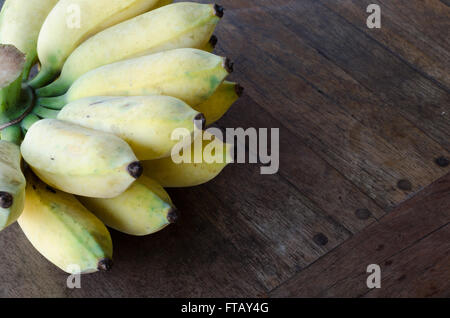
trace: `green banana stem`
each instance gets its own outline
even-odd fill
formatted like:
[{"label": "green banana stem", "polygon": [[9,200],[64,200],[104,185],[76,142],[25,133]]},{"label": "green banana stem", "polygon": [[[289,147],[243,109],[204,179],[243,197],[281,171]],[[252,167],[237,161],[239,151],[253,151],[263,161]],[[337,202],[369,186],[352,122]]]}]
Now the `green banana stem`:
[{"label": "green banana stem", "polygon": [[27,115],[22,121],[21,123],[21,127],[25,134],[34,123],[40,120],[41,120],[38,116],[32,113],[32,114]]},{"label": "green banana stem", "polygon": [[49,118],[56,119],[59,112],[59,110],[56,110],[50,109],[40,105],[34,106],[33,113],[42,118]]},{"label": "green banana stem", "polygon": [[1,140],[7,141],[15,144],[20,145],[20,144],[22,140],[22,132],[20,124],[15,124],[17,125],[10,126],[6,128],[1,131]]},{"label": "green banana stem", "polygon": [[54,71],[50,69],[46,69],[42,68],[36,76],[32,80],[28,82],[29,85],[35,89],[37,89],[47,84],[51,81],[56,77]]},{"label": "green banana stem", "polygon": [[65,94],[70,86],[70,83],[67,83],[63,81],[62,77],[57,78],[55,81],[48,85],[40,88],[36,90],[37,97],[38,96],[47,96],[45,97],[54,96],[58,96],[62,94]]},{"label": "green banana stem", "polygon": [[66,95],[60,95],[62,96],[54,97],[46,97],[38,98],[37,105],[43,106],[52,109],[57,110],[61,110],[64,106],[66,103]]}]

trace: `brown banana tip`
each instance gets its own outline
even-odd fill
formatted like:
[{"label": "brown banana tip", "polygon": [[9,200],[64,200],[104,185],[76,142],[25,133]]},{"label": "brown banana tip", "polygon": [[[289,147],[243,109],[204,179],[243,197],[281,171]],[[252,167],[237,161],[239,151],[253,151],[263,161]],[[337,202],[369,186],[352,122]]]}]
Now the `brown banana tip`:
[{"label": "brown banana tip", "polygon": [[229,58],[225,58],[224,61],[223,67],[225,68],[228,73],[232,73],[234,70],[234,64]]},{"label": "brown banana tip", "polygon": [[129,174],[134,178],[137,179],[143,174],[143,166],[141,162],[137,161],[128,165],[127,169]]},{"label": "brown banana tip", "polygon": [[111,259],[107,258],[103,258],[105,259],[101,259],[98,263],[97,269],[100,271],[110,271],[112,267],[113,263]]},{"label": "brown banana tip", "polygon": [[209,42],[213,48],[215,48],[218,42],[218,40],[217,36],[213,35],[212,35],[209,41]]},{"label": "brown banana tip", "polygon": [[179,214],[177,209],[173,207],[172,207],[168,213],[167,215],[167,219],[170,224],[172,224],[176,223],[179,217]]},{"label": "brown banana tip", "polygon": [[6,192],[0,192],[0,207],[6,209],[11,207],[13,203],[13,197],[10,193]]},{"label": "brown banana tip", "polygon": [[222,18],[224,14],[225,8],[217,4],[215,4],[214,7],[215,14],[217,17]]},{"label": "brown banana tip", "polygon": [[240,97],[243,95],[244,91],[244,87],[239,84],[236,84],[235,89],[237,96]]},{"label": "brown banana tip", "polygon": [[203,130],[205,130],[206,126],[206,118],[203,113],[200,113],[196,115],[194,119],[194,123],[197,128]]}]

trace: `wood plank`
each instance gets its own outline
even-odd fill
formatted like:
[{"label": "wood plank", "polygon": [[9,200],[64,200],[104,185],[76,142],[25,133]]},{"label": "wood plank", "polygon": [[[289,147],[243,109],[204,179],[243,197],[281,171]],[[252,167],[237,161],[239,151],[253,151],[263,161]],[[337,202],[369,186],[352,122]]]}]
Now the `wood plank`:
[{"label": "wood plank", "polygon": [[378,1],[382,11],[382,27],[378,29],[367,29],[366,24],[367,14],[366,9],[369,4],[374,3],[369,0],[343,0],[337,5],[328,1],[321,1],[323,5],[336,12],[347,20],[356,28],[378,41],[389,50],[393,51],[414,67],[436,80],[448,89],[450,85],[450,42],[449,38],[450,22],[450,8],[438,0],[422,0]]},{"label": "wood plank", "polygon": [[[449,92],[435,84],[390,52],[326,7],[315,1],[308,0],[288,4],[281,10],[273,10],[269,12],[286,26],[304,39],[321,54],[341,68],[362,85],[369,89],[385,103],[389,106],[399,110],[402,115],[445,147],[448,152],[450,148],[450,125],[449,114],[450,96]],[[272,0],[263,0],[263,3],[271,3]]]},{"label": "wood plank", "polygon": [[[356,186],[346,179],[334,168],[322,159],[303,143],[293,134],[283,127],[283,123],[271,116],[258,105],[249,95],[245,94],[218,123],[221,127],[241,127],[245,129],[252,127],[280,128],[280,166],[279,175],[285,179],[303,195],[309,199],[321,209],[351,232],[356,233],[384,215],[384,211],[379,207],[367,196],[362,193]],[[273,150],[269,146],[269,154]]]},{"label": "wood plank", "polygon": [[[274,117],[278,118],[301,142],[310,147],[324,159],[367,193],[381,206],[388,209],[403,201],[406,197],[444,174],[448,169],[435,166],[434,159],[443,155],[447,156],[448,152],[391,109],[387,108],[368,91],[345,73],[302,42],[295,34],[284,28],[263,9],[254,7],[250,9],[229,11],[227,25],[218,32],[221,39],[219,43],[223,53],[232,52],[234,43],[238,43],[241,52],[246,52],[236,59],[237,68],[241,71],[233,76],[249,88],[247,93]],[[398,180],[407,179],[412,183],[412,191],[405,191],[397,188]],[[282,74],[283,80],[272,81],[267,92],[267,78],[276,78]],[[272,32],[278,32],[278,37],[269,37]]]},{"label": "wood plank", "polygon": [[[449,229],[450,215],[450,173],[434,183],[412,198],[404,203],[380,221],[358,234],[318,261],[273,291],[270,296],[279,297],[320,296],[347,297],[385,295],[390,297],[407,295],[414,296],[443,296],[448,295],[448,279],[441,279],[448,276],[450,268],[449,257],[450,250]],[[366,283],[367,276],[366,269],[369,264],[380,264],[382,273],[381,290],[373,290],[369,293]],[[426,279],[429,283],[421,284]]]},{"label": "wood plank", "polygon": [[[236,164],[228,168],[224,175],[212,181],[208,186],[208,191],[227,208],[205,214],[227,239],[231,240],[238,250],[249,260],[254,260],[253,267],[264,286],[269,290],[276,286],[350,237],[351,233],[333,218],[317,207],[307,198],[302,195],[292,186],[277,175],[260,175],[259,165],[243,164]],[[265,256],[264,249],[270,252],[269,256]],[[261,246],[257,250],[254,246]]]}]

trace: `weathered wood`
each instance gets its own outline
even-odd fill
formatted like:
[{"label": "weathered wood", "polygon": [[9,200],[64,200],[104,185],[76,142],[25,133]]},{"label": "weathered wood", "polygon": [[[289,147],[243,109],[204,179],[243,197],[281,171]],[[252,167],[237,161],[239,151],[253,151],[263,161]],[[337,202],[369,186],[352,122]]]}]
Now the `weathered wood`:
[{"label": "weathered wood", "polygon": [[305,40],[321,54],[344,70],[358,82],[369,89],[384,102],[388,105],[399,110],[402,115],[441,144],[448,150],[450,146],[450,122],[448,118],[450,99],[449,92],[424,76],[387,49],[370,38],[344,19],[316,1],[309,0],[292,3],[283,7],[283,10],[271,10],[271,14],[276,16],[281,22]]},{"label": "weathered wood", "polygon": [[321,1],[323,5],[336,12],[343,17],[359,30],[375,39],[389,50],[393,51],[412,66],[447,88],[450,88],[450,53],[448,49],[450,45],[448,33],[441,30],[450,30],[450,9],[438,0],[425,0],[377,1],[381,9],[382,25],[381,29],[370,29],[366,27],[366,21],[368,14],[362,14],[373,1],[367,0],[345,0],[340,2],[338,6],[329,1]]},{"label": "weathered wood", "polygon": [[[421,296],[449,296],[448,279],[450,272],[449,260],[450,246],[450,173],[402,205],[385,217],[377,224],[370,226],[364,231],[356,235],[339,247],[273,291],[270,295],[276,297],[325,296],[339,297],[372,296]],[[369,264],[377,264],[381,266],[382,277],[381,284],[382,288],[378,290],[368,290],[366,283],[367,275],[366,270]]]},{"label": "weathered wood", "polygon": [[[405,199],[409,195],[446,173],[450,169],[438,167],[433,163],[436,158],[449,153],[426,135],[377,98],[368,90],[306,44],[293,32],[280,26],[278,20],[271,17],[277,10],[271,6],[270,11],[260,7],[229,13],[231,23],[220,30],[219,36],[222,40],[219,45],[224,48],[224,52],[231,51],[234,41],[239,42],[242,53],[236,60],[237,66],[245,71],[233,75],[248,88],[247,92],[261,106],[279,120],[303,143],[310,147],[331,165],[337,169],[385,208],[389,209]],[[410,180],[413,191],[398,189],[397,182],[404,179]],[[270,95],[265,89],[268,77],[276,80],[270,82]],[[281,6],[286,11],[295,12],[295,8]],[[269,37],[276,32],[278,37]]]},{"label": "weathered wood", "polygon": [[303,143],[297,141],[298,137],[285,128],[283,123],[266,113],[252,98],[245,94],[239,102],[234,105],[233,109],[218,123],[225,127],[241,127],[245,129],[253,127],[280,128],[280,166],[279,175],[285,179],[303,195],[308,198],[331,217],[336,220],[352,233],[356,233],[374,221],[384,215],[384,211],[365,195],[353,184],[342,176],[340,172],[327,163]]},{"label": "weathered wood", "polygon": [[[382,30],[365,29],[367,0],[304,1],[282,0],[223,0],[225,16],[216,32],[219,38],[218,54],[229,56],[235,63],[235,73],[230,77],[246,87],[246,94],[217,125],[224,127],[280,128],[280,169],[277,175],[261,176],[257,164],[232,165],[210,184],[194,188],[169,190],[173,200],[181,212],[180,222],[158,233],[147,237],[131,237],[112,231],[115,263],[112,272],[83,276],[81,290],[66,289],[66,276],[35,251],[15,224],[0,234],[0,297],[38,296],[85,297],[197,297],[336,296],[448,296],[450,259],[449,232],[449,176],[429,185],[450,171],[448,163],[450,143],[448,55],[448,0],[382,1]],[[382,289],[369,291],[365,285],[368,263],[379,263],[382,268]]]}]

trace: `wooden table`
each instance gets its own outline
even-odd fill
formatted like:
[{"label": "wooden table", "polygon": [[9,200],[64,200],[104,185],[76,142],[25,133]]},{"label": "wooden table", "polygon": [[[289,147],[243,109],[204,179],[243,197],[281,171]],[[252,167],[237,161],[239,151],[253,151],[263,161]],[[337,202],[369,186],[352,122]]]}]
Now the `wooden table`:
[{"label": "wooden table", "polygon": [[[218,54],[229,56],[235,61],[235,72],[231,77],[246,88],[245,95],[218,124],[222,127],[280,128],[280,171],[274,175],[260,175],[258,164],[231,165],[215,180],[204,186],[169,191],[182,214],[180,222],[155,235],[141,238],[132,237],[112,231],[116,264],[111,272],[82,276],[82,289],[71,290],[66,287],[66,276],[35,251],[15,224],[0,234],[0,296],[123,297],[220,297],[343,296],[347,297],[450,296],[450,153],[450,1],[441,0],[222,0],[226,14],[216,33],[219,37]],[[366,8],[371,2],[381,5],[381,29],[368,29]],[[378,264],[381,269],[381,289],[368,289],[366,268],[369,264]]]}]

